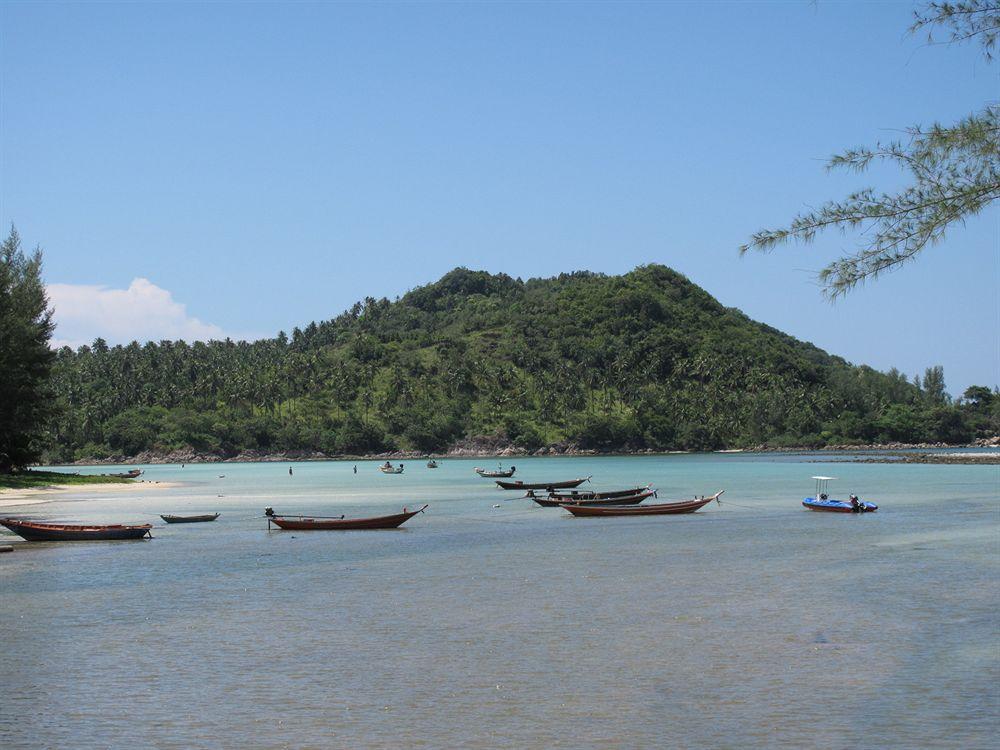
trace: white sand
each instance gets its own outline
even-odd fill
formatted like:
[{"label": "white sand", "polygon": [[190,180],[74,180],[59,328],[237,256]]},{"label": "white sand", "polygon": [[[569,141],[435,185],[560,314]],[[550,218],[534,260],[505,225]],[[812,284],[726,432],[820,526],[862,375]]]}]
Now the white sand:
[{"label": "white sand", "polygon": [[58,501],[65,492],[80,493],[88,493],[92,492],[105,493],[130,492],[177,487],[180,483],[170,482],[154,482],[145,481],[133,483],[109,483],[74,485],[54,485],[37,488],[10,488],[0,489],[0,508],[37,504]]}]

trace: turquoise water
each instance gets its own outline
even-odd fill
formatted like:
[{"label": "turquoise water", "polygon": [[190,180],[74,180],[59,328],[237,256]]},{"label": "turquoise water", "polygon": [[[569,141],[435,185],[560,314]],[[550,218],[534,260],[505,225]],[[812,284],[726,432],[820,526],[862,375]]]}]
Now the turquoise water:
[{"label": "turquoise water", "polygon": [[[593,475],[593,487],[612,488],[654,483],[662,501],[726,490],[722,503],[685,517],[577,519],[498,490],[471,470],[495,460],[444,460],[435,471],[409,460],[404,475],[382,476],[375,462],[349,462],[148,466],[144,478],[182,486],[109,493],[60,493],[58,502],[7,509],[2,513],[63,521],[154,522],[153,541],[22,546],[0,558],[0,640],[5,646],[0,712],[0,741],[7,747],[517,748],[658,747],[992,747],[1000,725],[1000,584],[1000,466],[858,464],[770,454],[515,459],[518,478],[547,480]],[[320,515],[391,513],[428,501],[431,507],[397,532],[267,532],[262,510]],[[860,516],[813,513],[800,508],[815,473],[841,477],[830,485],[834,496],[857,494],[880,505],[879,513]],[[222,512],[214,524],[164,526],[158,513]]]}]

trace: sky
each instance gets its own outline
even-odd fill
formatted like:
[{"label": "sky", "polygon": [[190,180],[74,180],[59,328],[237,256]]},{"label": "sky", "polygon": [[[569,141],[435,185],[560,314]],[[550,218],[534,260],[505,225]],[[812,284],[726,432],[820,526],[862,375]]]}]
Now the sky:
[{"label": "sky", "polygon": [[897,137],[905,126],[958,120],[1000,96],[1000,63],[987,64],[976,46],[931,45],[906,33],[915,5],[907,2],[334,4],[198,3],[21,3],[0,1],[0,223],[16,226],[27,248],[42,247],[58,343],[265,336],[335,316],[365,296],[393,298],[461,266],[528,279],[584,269],[618,275],[646,263],[663,263],[683,273],[726,305],[856,363],[913,374],[943,364],[949,392],[957,396],[970,384],[1000,385],[1000,211],[995,205],[906,266],[830,304],[822,295],[814,274],[859,241],[854,235],[824,234],[813,244],[740,257],[737,249],[757,229],[785,225],[797,212],[862,187],[901,185],[894,171],[857,175],[826,172],[825,159],[845,148]]}]

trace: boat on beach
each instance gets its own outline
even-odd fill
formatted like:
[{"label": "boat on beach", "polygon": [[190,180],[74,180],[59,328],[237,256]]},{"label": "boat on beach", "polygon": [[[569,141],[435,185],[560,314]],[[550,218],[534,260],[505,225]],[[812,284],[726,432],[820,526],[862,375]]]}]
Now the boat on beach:
[{"label": "boat on beach", "polygon": [[803,499],[802,505],[809,510],[824,512],[851,513],[866,513],[878,510],[878,504],[862,501],[856,496],[852,494],[848,501],[831,499],[828,494],[828,483],[837,478],[822,476],[811,477],[816,481],[816,490],[814,496]]},{"label": "boat on beach", "polygon": [[592,477],[588,477],[552,482],[544,482],[528,483],[517,480],[512,482],[508,482],[497,480],[496,483],[499,487],[505,490],[550,490],[572,488],[576,487],[584,482],[589,481]]},{"label": "boat on beach", "polygon": [[271,507],[265,510],[265,515],[268,519],[268,529],[273,524],[284,530],[358,530],[391,529],[398,527],[414,516],[426,510],[429,504],[425,504],[422,508],[410,512],[404,507],[401,513],[383,516],[360,518],[346,518],[342,515],[337,517],[319,517],[285,516],[276,515]]},{"label": "boat on beach", "polygon": [[515,473],[516,467],[512,466],[507,470],[503,470],[499,465],[497,470],[491,470],[475,467],[474,471],[481,477],[486,478],[509,478]]},{"label": "boat on beach", "polygon": [[717,501],[724,492],[723,490],[711,496],[682,501],[651,505],[603,506],[591,506],[582,504],[564,503],[559,506],[576,516],[635,516],[683,514],[696,512],[713,500]]},{"label": "boat on beach", "polygon": [[170,524],[185,523],[197,523],[214,521],[222,514],[218,513],[208,514],[184,516],[161,514],[160,516],[165,522]]},{"label": "boat on beach", "polygon": [[114,478],[131,479],[138,478],[144,472],[138,468],[123,472],[113,473],[106,475]]},{"label": "boat on beach", "polygon": [[532,496],[533,501],[541,507],[560,507],[564,505],[583,506],[612,506],[635,505],[641,503],[646,499],[655,495],[654,491],[648,490],[629,495],[623,495],[606,498],[562,498],[558,496],[551,496],[547,498]]},{"label": "boat on beach", "polygon": [[140,539],[151,535],[152,524],[132,525],[115,524],[107,525],[83,525],[46,523],[6,518],[0,520],[0,524],[29,541],[98,541]]}]

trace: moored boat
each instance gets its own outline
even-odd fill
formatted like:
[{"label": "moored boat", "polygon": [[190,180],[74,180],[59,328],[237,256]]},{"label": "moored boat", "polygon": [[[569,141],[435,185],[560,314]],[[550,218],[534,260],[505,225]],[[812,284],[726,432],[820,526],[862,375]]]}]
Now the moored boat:
[{"label": "moored boat", "polygon": [[491,470],[475,467],[474,471],[481,477],[486,478],[509,478],[515,473],[516,467],[512,466],[507,470],[503,470],[499,465],[497,470]]},{"label": "moored boat", "polygon": [[591,477],[587,477],[553,482],[544,482],[528,483],[518,480],[511,482],[506,482],[498,480],[495,483],[504,490],[550,490],[572,488],[576,487],[584,482],[589,481]]},{"label": "moored boat", "polygon": [[695,512],[714,500],[718,501],[719,497],[723,494],[724,490],[711,496],[682,501],[652,505],[602,506],[593,506],[581,504],[565,503],[559,506],[576,516],[635,516],[685,514]]},{"label": "moored boat", "polygon": [[877,504],[860,500],[856,495],[852,494],[848,501],[831,499],[828,494],[828,484],[835,477],[815,476],[811,478],[816,481],[816,491],[814,497],[803,498],[802,505],[809,510],[825,512],[848,513],[864,513],[878,510]]},{"label": "moored boat", "polygon": [[572,498],[568,499],[550,496],[550,498],[532,497],[535,503],[543,507],[560,507],[564,505],[583,506],[613,506],[636,505],[641,503],[646,499],[655,495],[654,491],[645,491],[630,495],[625,495],[607,498],[597,498],[593,499],[583,498]]},{"label": "moored boat", "polygon": [[97,541],[139,539],[151,534],[152,524],[132,525],[115,524],[107,525],[85,525],[44,523],[7,518],[0,520],[0,524],[17,534],[28,541]]},{"label": "moored boat", "polygon": [[108,474],[108,476],[116,478],[129,479],[138,478],[144,472],[139,469],[132,469],[127,472],[121,472]]},{"label": "moored boat", "polygon": [[[637,495],[651,490],[651,484],[646,486],[612,491],[583,491],[573,490],[569,492],[550,492],[548,496],[549,500],[565,500],[571,502],[575,502],[581,500],[587,500],[610,499],[627,496]],[[534,497],[533,491],[529,491],[528,497]]]},{"label": "moored boat", "polygon": [[398,527],[414,516],[424,511],[430,505],[427,504],[415,511],[409,511],[404,507],[402,513],[383,516],[362,518],[323,517],[283,516],[276,515],[270,507],[265,510],[269,528],[272,523],[284,530],[355,530],[390,529]]},{"label": "moored boat", "polygon": [[166,523],[174,524],[181,523],[197,523],[214,521],[222,514],[218,513],[206,514],[199,515],[183,516],[164,514],[160,516]]}]

